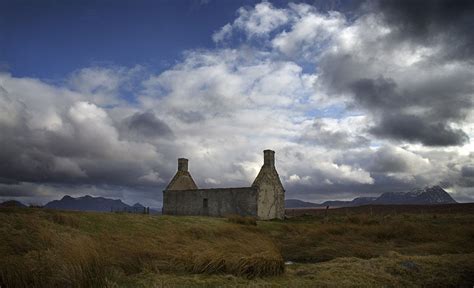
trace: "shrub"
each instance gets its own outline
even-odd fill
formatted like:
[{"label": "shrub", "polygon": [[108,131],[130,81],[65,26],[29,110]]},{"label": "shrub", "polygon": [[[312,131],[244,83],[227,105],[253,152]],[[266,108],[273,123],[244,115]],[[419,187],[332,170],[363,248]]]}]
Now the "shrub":
[{"label": "shrub", "polygon": [[193,273],[218,274],[232,274],[238,276],[243,276],[249,278],[281,275],[284,271],[284,261],[280,254],[275,251],[269,251],[243,257],[240,255],[230,255],[213,251],[203,251],[180,259],[176,264],[179,266],[184,267],[184,270]]}]

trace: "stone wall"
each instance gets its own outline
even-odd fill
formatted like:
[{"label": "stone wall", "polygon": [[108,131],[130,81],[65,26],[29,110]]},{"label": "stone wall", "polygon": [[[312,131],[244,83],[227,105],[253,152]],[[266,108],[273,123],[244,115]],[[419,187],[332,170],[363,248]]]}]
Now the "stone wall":
[{"label": "stone wall", "polygon": [[243,187],[241,188],[227,188],[205,189],[177,190],[165,190],[163,193],[163,214],[174,215],[192,215],[215,216],[237,215],[248,216],[258,216],[257,211],[258,187]]}]

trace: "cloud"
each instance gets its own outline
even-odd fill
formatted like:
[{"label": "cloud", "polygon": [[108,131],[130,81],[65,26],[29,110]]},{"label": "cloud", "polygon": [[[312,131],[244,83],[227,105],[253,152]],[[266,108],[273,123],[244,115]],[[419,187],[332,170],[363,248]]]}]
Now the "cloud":
[{"label": "cloud", "polygon": [[[347,108],[366,113],[373,119],[373,131],[377,137],[435,146],[461,145],[468,143],[468,136],[462,128],[473,106],[472,94],[473,88],[471,80],[473,76],[470,63],[438,63],[432,56],[443,52],[436,47],[426,46],[410,42],[395,42],[391,40],[393,28],[386,25],[377,18],[369,15],[360,17],[354,24],[343,29],[341,35],[350,34],[349,39],[357,39],[356,45],[345,45],[347,36],[336,38],[331,47],[320,54],[318,79],[329,93],[347,101]],[[416,58],[408,60],[410,53],[426,50],[431,53],[420,52]]]},{"label": "cloud", "polygon": [[[472,66],[467,62],[439,62],[440,57],[449,54],[453,42],[449,35],[453,34],[465,49],[469,50],[471,36],[466,34],[469,20],[472,15],[472,4],[452,5],[445,1],[436,1],[431,5],[404,1],[399,5],[392,1],[382,2],[364,3],[360,16],[350,23],[342,13],[333,11],[322,13],[312,6],[305,4],[289,4],[287,8],[276,8],[266,2],[264,10],[257,5],[254,10],[244,9],[250,17],[237,17],[238,25],[227,25],[223,28],[230,37],[234,30],[243,30],[250,38],[253,33],[239,27],[253,26],[254,21],[265,15],[273,19],[285,19],[281,25],[267,25],[266,34],[268,43],[263,45],[265,51],[272,47],[271,53],[282,53],[290,59],[318,64],[314,86],[324,93],[348,102],[348,109],[362,109],[372,117],[374,123],[372,130],[377,137],[435,146],[461,146],[467,143],[469,137],[461,127],[473,106]],[[428,35],[440,35],[435,39],[430,39]],[[423,11],[420,16],[412,11]],[[276,13],[282,17],[270,17]],[[453,20],[452,16],[459,16],[458,20]],[[456,55],[464,54],[460,50]]]},{"label": "cloud", "polygon": [[[150,186],[152,181],[142,181],[151,179],[150,171],[168,176],[171,172],[157,172],[164,167],[157,162],[163,158],[155,147],[156,143],[164,144],[163,142],[141,143],[135,139],[129,140],[120,139],[118,129],[121,119],[112,119],[107,110],[85,100],[90,99],[88,94],[80,94],[63,87],[55,87],[37,80],[24,78],[19,79],[3,73],[0,78],[0,98],[2,113],[0,120],[1,146],[2,144],[0,171],[2,182],[13,186],[1,188],[11,193],[22,187],[18,183],[31,185],[109,185],[128,187],[133,190],[138,186]],[[165,138],[171,133],[169,127],[149,112],[129,115],[130,129],[148,137]]]},{"label": "cloud", "polygon": [[370,171],[375,172],[403,173],[417,173],[417,171],[427,170],[430,169],[431,164],[429,160],[418,155],[412,152],[398,147],[392,146],[384,146],[380,148],[373,154],[372,159],[370,166]]},{"label": "cloud", "polygon": [[348,117],[343,119],[337,119],[325,118],[315,119],[314,121],[310,126],[306,128],[301,137],[301,141],[314,145],[318,145],[332,149],[343,149],[365,147],[370,144],[370,140],[366,138],[365,123],[365,117]]},{"label": "cloud", "polygon": [[[225,116],[241,109],[254,109],[268,107],[289,107],[306,103],[309,97],[313,94],[314,77],[303,72],[301,67],[292,61],[271,61],[265,53],[249,54],[245,51],[224,49],[217,51],[199,51],[188,54],[184,62],[157,76],[149,78],[145,83],[146,93],[140,100],[151,108],[162,105],[176,113],[181,120],[187,121],[189,117],[200,120],[211,117]],[[161,97],[156,97],[159,92]]]},{"label": "cloud", "polygon": [[87,97],[89,101],[99,105],[117,105],[121,103],[123,104],[124,99],[120,95],[128,93],[136,89],[137,82],[140,82],[145,69],[138,65],[132,68],[118,67],[102,67],[96,66],[83,68],[73,72],[69,76],[67,82],[67,87],[71,90],[79,93]]},{"label": "cloud", "polygon": [[123,133],[127,133],[126,137],[130,137],[132,139],[138,140],[143,137],[146,138],[172,137],[173,133],[169,126],[164,122],[156,117],[156,115],[152,111],[148,111],[142,113],[138,112],[127,118],[123,120]]},{"label": "cloud", "polygon": [[283,9],[278,9],[268,2],[262,2],[251,8],[239,8],[237,12],[239,16],[237,18],[233,23],[224,25],[221,29],[214,33],[213,38],[214,42],[221,42],[232,36],[233,30],[243,31],[247,38],[261,37],[265,36],[272,31],[288,22],[289,20],[289,14]]},{"label": "cloud", "polygon": [[[392,7],[390,3],[367,2],[351,15],[336,11],[327,12],[307,4],[290,4],[281,8],[266,2],[239,9],[236,18],[212,35],[216,48],[188,50],[175,65],[157,74],[140,67],[85,67],[52,84],[38,79],[18,78],[8,74],[0,74],[0,183],[0,196],[34,200],[59,198],[54,195],[81,195],[86,193],[160,205],[161,191],[176,170],[176,157],[190,158],[190,171],[200,187],[249,186],[262,165],[262,150],[269,148],[276,150],[276,163],[288,197],[315,201],[377,195],[383,192],[408,190],[415,187],[443,183],[459,200],[473,199],[472,159],[474,70],[469,51],[470,36],[465,33],[465,16],[473,13],[450,8],[458,20],[440,15],[441,0],[429,8],[420,12],[423,20],[419,23],[402,7]],[[460,43],[459,47],[450,47],[449,43]]]},{"label": "cloud", "polygon": [[427,123],[423,121],[423,119],[416,116],[410,115],[397,114],[395,115],[385,116],[378,125],[371,130],[377,136],[387,137],[395,139],[401,139],[413,142],[420,142],[428,146],[445,146],[462,145],[470,141],[468,136],[462,129],[455,129],[441,122]]},{"label": "cloud", "polygon": [[474,37],[472,34],[472,16],[474,13],[474,3],[471,1],[459,1],[437,0],[427,3],[420,1],[410,1],[377,1],[373,3],[374,8],[383,15],[384,21],[394,30],[393,35],[394,41],[407,40],[424,45],[427,43],[431,45],[439,45],[443,46],[443,52],[436,58],[450,60],[471,60],[474,55]]},{"label": "cloud", "polygon": [[292,9],[291,14],[295,13],[297,20],[293,22],[291,28],[288,32],[284,31],[278,34],[272,41],[272,46],[276,49],[288,56],[301,58],[302,56],[306,59],[311,61],[318,54],[320,50],[324,49],[327,43],[341,31],[345,24],[345,19],[343,15],[337,12],[331,12],[326,15],[318,13],[314,7],[304,4],[294,5],[296,4],[289,4]]},{"label": "cloud", "polygon": [[474,177],[474,166],[466,166],[462,167],[462,176],[465,177]]}]

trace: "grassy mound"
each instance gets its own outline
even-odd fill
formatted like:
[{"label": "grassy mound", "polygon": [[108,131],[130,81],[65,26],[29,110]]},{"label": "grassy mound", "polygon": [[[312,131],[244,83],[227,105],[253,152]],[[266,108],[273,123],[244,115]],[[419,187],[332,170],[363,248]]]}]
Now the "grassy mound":
[{"label": "grassy mound", "polygon": [[209,274],[222,273],[248,277],[278,275],[284,271],[284,262],[278,248],[270,238],[252,227],[230,223],[224,219],[192,217],[176,217],[127,214],[64,212],[36,209],[4,208],[0,210],[0,286],[13,287],[103,287],[124,275],[130,275],[147,271],[155,273],[204,273]]}]

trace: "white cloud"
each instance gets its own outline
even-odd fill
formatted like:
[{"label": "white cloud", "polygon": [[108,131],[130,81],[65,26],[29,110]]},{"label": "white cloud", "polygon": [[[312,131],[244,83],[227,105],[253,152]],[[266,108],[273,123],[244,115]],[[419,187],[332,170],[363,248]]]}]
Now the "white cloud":
[{"label": "white cloud", "polygon": [[220,42],[227,39],[232,35],[232,31],[235,29],[243,31],[247,36],[249,38],[266,36],[269,33],[288,22],[290,16],[285,9],[278,9],[268,2],[261,2],[253,8],[248,9],[243,7],[238,10],[239,17],[231,24],[226,24],[218,31],[213,36],[213,40],[216,42]]},{"label": "white cloud", "polygon": [[222,42],[228,38],[231,37],[232,31],[232,25],[230,24],[226,24],[219,30],[214,33],[212,37],[213,41],[217,43]]},{"label": "white cloud", "polygon": [[336,12],[332,12],[327,15],[320,14],[312,9],[297,9],[309,5],[303,4],[298,5],[291,5],[294,9],[300,12],[297,19],[293,24],[288,32],[284,31],[277,35],[272,41],[273,47],[286,55],[300,58],[302,55],[305,59],[310,60],[323,51],[326,47],[342,30],[345,26],[345,19],[343,15]]},{"label": "white cloud", "polygon": [[360,168],[355,168],[348,165],[339,165],[332,163],[318,163],[316,167],[312,168],[320,170],[327,180],[328,180],[332,183],[340,183],[344,184],[349,183],[372,184],[374,183],[374,179],[370,175],[370,173]]}]

